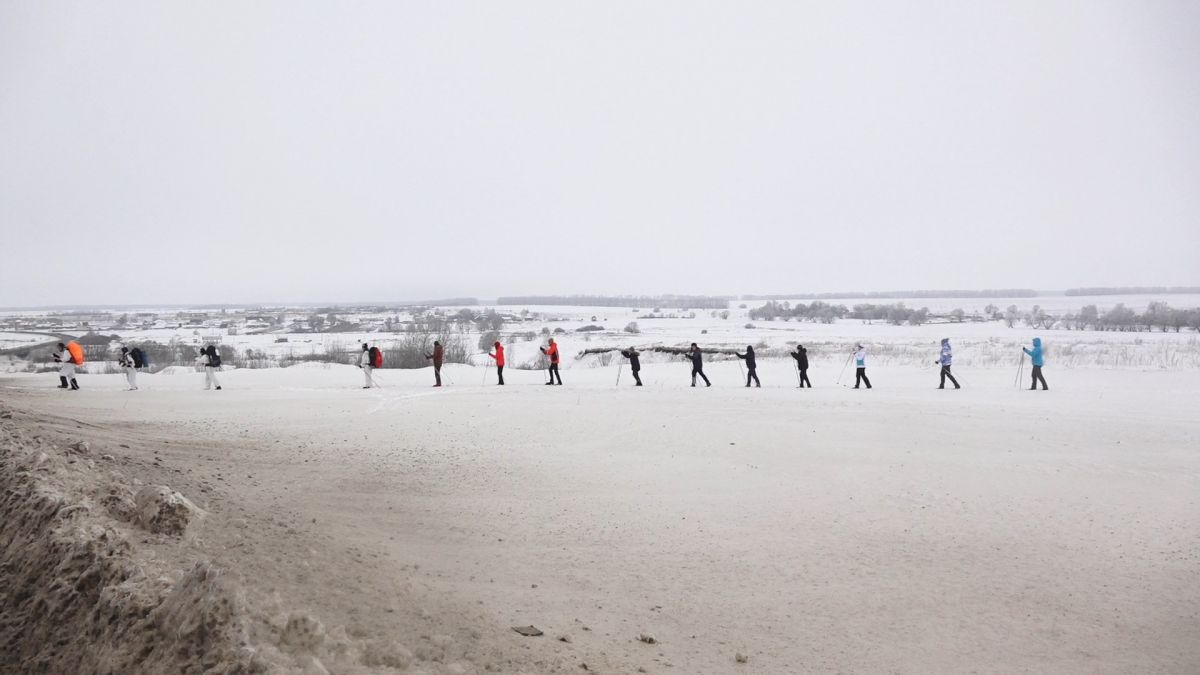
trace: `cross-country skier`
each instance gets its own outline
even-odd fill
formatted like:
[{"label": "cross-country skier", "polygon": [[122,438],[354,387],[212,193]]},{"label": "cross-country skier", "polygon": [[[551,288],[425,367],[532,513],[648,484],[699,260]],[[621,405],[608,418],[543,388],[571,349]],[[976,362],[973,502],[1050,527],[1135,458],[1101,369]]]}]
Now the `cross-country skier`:
[{"label": "cross-country skier", "polygon": [[808,363],[807,351],[802,345],[798,344],[795,352],[791,352],[791,356],[796,360],[800,378],[800,386],[802,389],[806,383],[809,388],[813,388],[807,375]]},{"label": "cross-country skier", "polygon": [[487,355],[495,360],[498,379],[498,385],[504,385],[503,371],[505,363],[505,358],[504,349],[499,341],[495,341],[494,344],[494,353],[490,353]]},{"label": "cross-country skier", "polygon": [[[58,349],[55,353],[55,361],[61,364],[59,372],[60,378],[60,384],[59,388],[69,389],[74,391],[80,389],[75,377],[77,365],[81,365],[76,359],[70,348],[65,343],[58,343]],[[78,349],[77,343],[72,342],[76,347]]]},{"label": "cross-country skier", "polygon": [[639,375],[640,371],[640,353],[633,347],[620,351],[621,355],[628,359],[630,362],[631,371],[636,382],[635,386],[643,386],[642,382]]},{"label": "cross-country skier", "polygon": [[434,387],[442,387],[440,371],[443,364],[444,352],[443,347],[439,341],[435,341],[432,354],[425,354],[426,358],[432,360],[433,364],[436,383]]},{"label": "cross-country skier", "polygon": [[549,357],[550,364],[548,373],[549,375],[549,380],[546,385],[555,385],[557,377],[557,385],[562,385],[561,377],[559,373],[559,349],[557,344],[553,338],[549,338],[547,347],[540,348],[541,352]]},{"label": "cross-country skier", "polygon": [[747,378],[746,387],[750,387],[752,378],[756,387],[762,387],[756,372],[756,362],[754,350],[752,346],[748,345],[745,354],[735,353],[738,358],[746,361],[747,373]]},{"label": "cross-country skier", "polygon": [[217,378],[216,373],[221,366],[221,358],[215,345],[210,345],[202,349],[198,360],[203,367],[205,374],[205,390],[209,390],[213,388],[218,391],[223,390]]},{"label": "cross-country skier", "polygon": [[1032,339],[1032,350],[1024,348],[1022,348],[1023,352],[1030,356],[1032,365],[1032,380],[1030,390],[1036,390],[1038,382],[1041,382],[1043,390],[1048,390],[1048,386],[1042,374],[1042,368],[1044,364],[1044,355],[1041,338],[1037,337]]},{"label": "cross-country skier", "polygon": [[363,343],[358,364],[363,371],[364,375],[364,386],[361,388],[368,389],[376,386],[372,375],[374,368],[371,358],[369,343]]},{"label": "cross-country skier", "polygon": [[949,339],[944,337],[941,342],[941,350],[939,358],[935,363],[941,365],[940,376],[940,384],[938,389],[944,389],[947,378],[953,383],[955,389],[961,389],[960,385],[951,373],[952,355],[952,351]]},{"label": "cross-country skier", "polygon": [[692,382],[691,386],[695,388],[697,375],[704,380],[706,386],[711,387],[711,383],[703,372],[703,367],[702,352],[696,343],[691,343],[690,351],[684,355],[692,361],[692,369],[691,376]]},{"label": "cross-country skier", "polygon": [[59,342],[53,354],[54,363],[58,365],[59,369],[60,384],[58,388],[66,389],[70,388],[66,371],[66,365],[69,360],[70,356],[66,349],[66,344]]},{"label": "cross-country skier", "polygon": [[855,352],[853,356],[856,364],[856,377],[854,389],[860,388],[860,383],[865,383],[867,389],[871,389],[872,386],[866,374],[866,366],[865,361],[867,354],[867,350],[862,344],[858,344]]},{"label": "cross-country skier", "polygon": [[130,353],[130,350],[126,347],[122,347],[119,362],[120,367],[124,370],[126,376],[130,391],[137,390],[138,388],[136,381],[137,372],[133,358]]}]

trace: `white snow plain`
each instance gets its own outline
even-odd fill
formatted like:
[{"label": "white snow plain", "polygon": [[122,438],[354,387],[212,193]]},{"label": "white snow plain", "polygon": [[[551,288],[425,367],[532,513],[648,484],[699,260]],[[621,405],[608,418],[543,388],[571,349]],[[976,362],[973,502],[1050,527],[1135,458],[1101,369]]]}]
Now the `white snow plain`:
[{"label": "white snow plain", "polygon": [[[494,386],[494,370],[458,365],[445,368],[447,387],[433,390],[431,370],[379,371],[382,388],[365,391],[354,367],[315,365],[222,373],[223,392],[203,391],[201,374],[141,375],[141,391],[126,393],[122,375],[81,375],[82,392],[59,392],[54,374],[3,376],[0,397],[12,405],[130,440],[131,448],[109,447],[130,473],[153,454],[176,474],[176,486],[208,512],[196,550],[246,574],[248,583],[275,592],[332,624],[418,643],[434,634],[450,634],[470,667],[520,661],[527,672],[647,672],[710,673],[905,672],[1195,673],[1200,667],[1200,444],[1198,371],[1191,367],[1061,367],[1052,357],[1065,336],[1117,348],[1134,336],[1041,332],[1051,348],[1046,374],[1049,392],[1014,387],[1015,345],[1032,332],[962,325],[956,372],[965,389],[937,391],[936,340],[948,327],[854,327],[897,358],[881,358],[868,369],[875,389],[854,391],[836,383],[847,326],[843,322],[826,357],[813,359],[813,389],[797,390],[790,358],[760,361],[763,389],[745,389],[735,361],[707,364],[713,388],[689,388],[687,362],[648,360],[640,389],[615,365],[586,367],[570,358],[587,344],[569,339],[563,387],[544,387],[544,371],[506,370],[507,387]],[[1196,335],[1140,334],[1191,354]],[[967,339],[1013,358],[976,358]],[[547,636],[526,639],[509,628],[531,623]],[[793,324],[808,342],[825,327]],[[731,327],[728,341],[747,341]]]}]

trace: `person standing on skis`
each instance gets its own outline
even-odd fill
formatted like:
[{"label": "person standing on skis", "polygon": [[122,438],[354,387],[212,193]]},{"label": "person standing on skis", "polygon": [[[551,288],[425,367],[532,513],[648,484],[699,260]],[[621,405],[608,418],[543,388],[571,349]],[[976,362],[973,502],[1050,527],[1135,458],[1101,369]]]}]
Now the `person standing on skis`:
[{"label": "person standing on skis", "polygon": [[860,383],[865,383],[867,389],[871,389],[872,386],[866,374],[866,366],[865,361],[867,354],[867,350],[862,344],[858,344],[853,356],[856,364],[856,376],[854,389],[860,388]]},{"label": "person standing on skis", "polygon": [[504,385],[503,371],[505,363],[505,358],[504,349],[499,341],[495,341],[494,344],[494,352],[487,355],[495,360],[498,379],[498,385]]},{"label": "person standing on skis", "polygon": [[137,372],[134,360],[130,353],[130,350],[126,347],[122,347],[119,359],[119,365],[123,370],[126,376],[129,387],[129,391],[133,391],[138,389],[136,381]]},{"label": "person standing on skis", "polygon": [[640,371],[640,353],[633,347],[620,351],[621,355],[629,360],[633,377],[636,383],[635,386],[643,386],[642,382],[639,375]]},{"label": "person standing on skis", "polygon": [[800,388],[807,384],[808,388],[813,388],[807,375],[808,363],[807,351],[802,345],[798,344],[796,350],[790,354],[796,360],[800,383]]},{"label": "person standing on skis", "polygon": [[548,357],[550,362],[548,374],[549,374],[549,380],[546,385],[555,385],[557,377],[557,385],[562,385],[561,377],[559,373],[559,364],[560,358],[558,345],[553,338],[549,338],[547,347],[540,348],[540,351]]},{"label": "person standing on skis", "polygon": [[55,350],[52,355],[54,362],[59,369],[60,384],[58,388],[66,389],[69,388],[68,380],[63,371],[63,364],[68,357],[66,351],[65,344],[60,342],[57,345]]},{"label": "person standing on skis", "polygon": [[443,364],[444,354],[444,349],[440,342],[435,340],[432,354],[425,354],[426,358],[432,360],[433,364],[436,384],[433,387],[442,387],[440,371]]},{"label": "person standing on skis", "polygon": [[692,364],[691,379],[692,381],[691,386],[695,388],[697,375],[704,380],[706,386],[711,387],[711,383],[704,373],[703,368],[702,352],[696,343],[691,343],[690,351],[684,355],[691,360]]},{"label": "person standing on skis", "polygon": [[961,389],[960,385],[951,373],[952,355],[952,350],[948,337],[941,340],[941,350],[939,358],[935,363],[941,365],[940,376],[940,383],[938,389],[944,389],[947,378],[953,383],[955,389]]},{"label": "person standing on skis", "polygon": [[217,378],[216,373],[221,366],[221,357],[215,345],[209,345],[200,351],[201,356],[198,360],[201,364],[205,373],[205,391],[214,388],[218,391],[223,390]]},{"label": "person standing on skis", "polygon": [[1048,390],[1048,386],[1042,374],[1042,368],[1044,365],[1044,353],[1040,336],[1032,339],[1032,350],[1024,348],[1021,350],[1030,356],[1032,365],[1032,380],[1030,390],[1036,390],[1038,382],[1041,382],[1043,390]]},{"label": "person standing on skis", "polygon": [[737,357],[746,361],[747,373],[747,378],[746,387],[749,387],[752,378],[756,387],[762,387],[756,372],[756,362],[755,353],[753,347],[748,345],[745,354],[734,352]]},{"label": "person standing on skis", "polygon": [[358,364],[363,371],[364,375],[364,389],[372,388],[376,386],[372,375],[374,369],[374,365],[372,361],[372,357],[368,343],[363,343]]}]

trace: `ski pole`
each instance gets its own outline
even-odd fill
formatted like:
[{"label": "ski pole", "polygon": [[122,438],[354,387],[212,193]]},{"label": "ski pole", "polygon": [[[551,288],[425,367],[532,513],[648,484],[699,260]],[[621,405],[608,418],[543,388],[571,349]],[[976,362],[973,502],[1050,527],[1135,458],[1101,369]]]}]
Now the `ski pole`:
[{"label": "ski pole", "polygon": [[483,371],[483,375],[481,383],[481,387],[482,386],[486,385],[486,381],[488,369],[490,368],[491,364],[490,362],[485,363],[485,370]]},{"label": "ski pole", "polygon": [[741,361],[740,357],[737,362],[742,379],[745,379],[745,373],[742,367]]},{"label": "ski pole", "polygon": [[798,366],[798,362],[794,361],[793,363],[796,376],[797,377],[798,387],[802,387],[802,383],[800,375],[799,367]]},{"label": "ski pole", "polygon": [[616,381],[616,385],[619,386],[619,384],[623,367],[623,362],[619,363],[618,372]]},{"label": "ski pole", "polygon": [[1014,387],[1019,389],[1021,376],[1023,369],[1024,359],[1024,355],[1023,350],[1019,357],[1019,363],[1017,372],[1014,381]]},{"label": "ski pole", "polygon": [[840,373],[836,383],[841,384],[842,377],[844,376],[845,371],[853,357],[854,353],[852,352],[848,357],[843,366]]}]

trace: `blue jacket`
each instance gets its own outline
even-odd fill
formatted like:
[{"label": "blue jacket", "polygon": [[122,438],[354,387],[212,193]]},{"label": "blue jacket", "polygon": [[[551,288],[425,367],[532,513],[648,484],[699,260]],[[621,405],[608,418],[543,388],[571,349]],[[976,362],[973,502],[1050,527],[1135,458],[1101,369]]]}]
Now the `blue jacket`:
[{"label": "blue jacket", "polygon": [[1044,359],[1041,338],[1033,338],[1032,343],[1032,350],[1023,348],[1024,353],[1030,355],[1033,366],[1042,367],[1044,364]]},{"label": "blue jacket", "polygon": [[949,341],[944,341],[941,346],[941,351],[939,359],[940,366],[951,366],[952,362],[952,351]]}]

